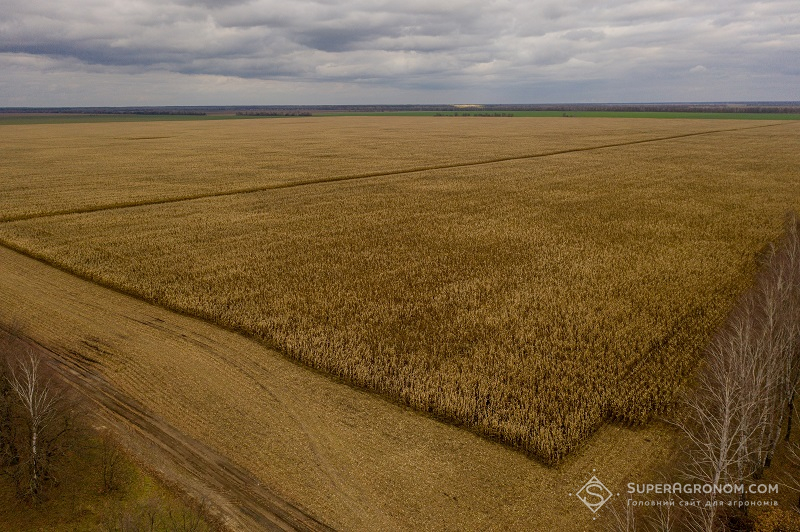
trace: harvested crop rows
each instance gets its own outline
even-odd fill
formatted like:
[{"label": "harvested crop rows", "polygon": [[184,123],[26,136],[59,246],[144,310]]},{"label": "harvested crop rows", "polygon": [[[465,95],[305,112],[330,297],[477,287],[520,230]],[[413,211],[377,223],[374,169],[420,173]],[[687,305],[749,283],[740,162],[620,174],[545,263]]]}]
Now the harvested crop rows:
[{"label": "harvested crop rows", "polygon": [[[0,226],[2,241],[87,277],[260,338],[297,360],[524,449],[551,463],[563,458],[607,419],[645,422],[668,405],[737,294],[749,284],[760,249],[778,234],[784,211],[800,205],[798,123],[541,157],[120,209],[7,222]],[[514,119],[459,122],[430,119],[343,119],[270,121],[276,154],[255,156],[260,121],[236,122],[236,135],[214,153],[199,140],[222,135],[220,123],[145,124],[152,137],[191,127],[194,141],[183,139],[186,163],[172,167],[167,156],[157,156],[159,177],[136,158],[170,151],[170,143],[135,144],[98,160],[88,155],[48,189],[44,185],[56,169],[46,162],[33,163],[39,149],[19,141],[8,168],[29,168],[12,175],[1,215],[40,213],[122,201],[155,199],[196,192],[343,175],[524,155],[720,129],[703,121]],[[111,124],[82,125],[86,151],[93,147]],[[30,201],[23,183],[26,174],[39,197]],[[115,132],[132,136],[129,125],[117,124]],[[48,134],[31,128],[23,133],[45,138]],[[337,120],[344,133],[335,137]],[[303,142],[314,136],[325,143]],[[321,162],[333,153],[330,167]]]}]

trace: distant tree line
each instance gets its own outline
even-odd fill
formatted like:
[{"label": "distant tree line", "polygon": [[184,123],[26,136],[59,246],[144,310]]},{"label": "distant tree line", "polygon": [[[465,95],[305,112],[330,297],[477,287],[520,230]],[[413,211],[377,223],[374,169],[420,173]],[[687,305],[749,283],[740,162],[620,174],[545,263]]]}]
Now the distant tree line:
[{"label": "distant tree line", "polygon": [[307,117],[312,116],[312,113],[308,111],[286,111],[282,112],[276,111],[237,111],[236,116],[270,117]]},{"label": "distant tree line", "polygon": [[154,107],[132,108],[92,107],[66,107],[64,108],[0,108],[0,113],[29,114],[61,114],[84,115],[147,115],[204,116],[208,114],[205,110],[193,108],[176,108]]},{"label": "distant tree line", "polygon": [[438,112],[433,115],[436,116],[445,116],[482,117],[511,117],[515,116],[514,113],[502,113],[498,112],[490,113],[474,113],[464,112],[444,113]]},{"label": "distant tree line", "polygon": [[483,106],[484,110],[513,111],[545,111],[578,112],[582,111],[599,112],[686,112],[709,113],[800,113],[800,102],[781,102],[779,103],[701,103],[674,104],[668,103],[660,104],[656,103],[650,104],[567,104],[515,105],[491,105]]},{"label": "distant tree line", "polygon": [[[800,102],[728,102],[682,103],[599,103],[595,104],[573,103],[545,104],[485,104],[470,106],[436,104],[432,105],[340,105],[240,106],[157,106],[135,107],[50,107],[0,108],[0,113],[17,113],[114,114],[134,114],[201,115],[213,113],[334,113],[427,112],[460,112],[466,107],[485,113],[497,113],[517,111],[547,111],[570,112],[580,111],[611,112],[668,112],[729,113],[800,113]],[[273,116],[267,114],[258,116]]]},{"label": "distant tree line", "polygon": [[154,115],[177,116],[206,116],[207,112],[184,110],[186,111],[176,111],[154,110],[133,110],[131,111],[105,112],[95,113],[96,114],[130,115]]}]

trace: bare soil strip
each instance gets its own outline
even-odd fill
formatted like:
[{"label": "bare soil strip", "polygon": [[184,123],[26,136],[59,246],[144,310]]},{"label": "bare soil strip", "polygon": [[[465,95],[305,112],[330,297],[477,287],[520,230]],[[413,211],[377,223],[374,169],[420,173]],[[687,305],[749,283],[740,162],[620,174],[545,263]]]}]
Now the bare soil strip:
[{"label": "bare soil strip", "polygon": [[653,138],[604,144],[595,146],[564,149],[533,154],[518,155],[474,161],[425,166],[381,172],[375,172],[351,175],[328,177],[316,179],[307,179],[302,181],[252,187],[246,187],[233,190],[184,195],[175,197],[141,201],[123,202],[72,209],[58,210],[41,213],[0,217],[0,222],[11,222],[73,214],[84,214],[111,210],[154,205],[170,204],[209,198],[248,194],[266,191],[302,187],[320,184],[342,182],[381,177],[388,177],[437,170],[462,168],[514,161],[548,157],[572,153],[593,151],[610,148],[659,142],[690,137],[768,127],[782,126],[792,122],[782,122],[739,128],[731,128],[678,134]]},{"label": "bare soil strip", "polygon": [[20,322],[26,335],[56,354],[64,371],[112,417],[124,420],[140,438],[150,465],[191,493],[201,494],[240,528],[254,530],[280,526],[281,521],[302,529],[319,527],[317,520],[339,530],[485,529],[576,530],[598,528],[611,517],[603,510],[594,517],[573,494],[594,474],[613,489],[627,482],[647,480],[647,472],[671,455],[672,435],[658,423],[637,431],[611,425],[602,427],[589,442],[557,467],[548,467],[506,447],[393,404],[376,395],[351,388],[297,364],[250,339],[193,318],[183,316],[99,286],[12,251],[0,247],[0,323]]}]

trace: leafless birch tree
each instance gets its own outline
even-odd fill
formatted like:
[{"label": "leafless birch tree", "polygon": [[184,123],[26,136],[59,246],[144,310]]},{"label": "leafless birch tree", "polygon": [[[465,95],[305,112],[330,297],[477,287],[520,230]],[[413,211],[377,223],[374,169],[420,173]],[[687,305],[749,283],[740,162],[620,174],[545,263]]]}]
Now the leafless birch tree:
[{"label": "leafless birch tree", "polygon": [[[753,289],[743,296],[725,326],[712,342],[694,388],[684,399],[681,419],[677,423],[687,441],[683,472],[694,482],[713,485],[740,484],[759,477],[771,463],[785,423],[787,427],[787,440],[791,430],[794,402],[800,379],[800,354],[798,350],[800,307],[800,234],[798,217],[791,213],[787,218],[784,236],[769,252]],[[697,528],[711,532],[718,526],[719,514],[716,494],[712,492],[693,516]],[[744,492],[741,501],[746,502]]]},{"label": "leafless birch tree", "polygon": [[57,481],[54,475],[53,460],[63,453],[66,437],[75,427],[66,399],[64,389],[47,376],[40,356],[28,349],[9,369],[6,378],[11,397],[15,403],[16,415],[12,414],[11,423],[15,428],[13,443],[17,458],[7,464],[6,471],[14,480],[20,495],[35,500],[39,499],[46,485]]}]

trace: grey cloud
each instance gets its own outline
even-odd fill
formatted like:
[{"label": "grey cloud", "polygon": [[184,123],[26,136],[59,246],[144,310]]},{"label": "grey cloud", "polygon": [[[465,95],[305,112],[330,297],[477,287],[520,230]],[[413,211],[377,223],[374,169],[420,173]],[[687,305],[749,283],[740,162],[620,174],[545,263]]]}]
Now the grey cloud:
[{"label": "grey cloud", "polygon": [[[43,0],[4,0],[6,14],[0,21],[0,57],[17,65],[9,75],[19,76],[19,86],[38,78],[31,61],[13,58],[47,58],[48,71],[77,74],[82,69],[100,75],[163,73],[181,76],[221,76],[227,79],[277,81],[306,87],[334,82],[348,96],[360,85],[391,94],[406,91],[486,95],[515,100],[529,88],[537,98],[558,85],[557,101],[563,99],[564,83],[581,87],[570,94],[587,94],[591,86],[602,92],[617,87],[621,94],[640,94],[638,100],[653,100],[653,86],[671,87],[679,93],[681,80],[741,79],[757,99],[769,99],[754,82],[747,82],[746,72],[759,73],[764,87],[785,87],[784,94],[797,86],[800,22],[794,2],[778,0],[764,3],[737,0],[716,4],[685,0],[612,0],[602,5],[586,0],[565,0],[543,6],[521,0],[431,2],[427,0],[300,0],[292,2],[272,0],[142,0],[134,4],[123,0],[64,0],[54,3]],[[696,75],[698,64],[709,68],[702,77]],[[15,88],[13,76],[3,87]],[[773,76],[775,80],[763,84],[763,76]],[[719,87],[708,85],[708,94]]]},{"label": "grey cloud", "polygon": [[544,18],[548,20],[558,20],[564,18],[571,12],[561,4],[548,4],[542,8],[541,13]]},{"label": "grey cloud", "polygon": [[176,3],[182,5],[193,7],[200,6],[213,10],[223,9],[232,6],[238,6],[251,4],[253,0],[177,0]]},{"label": "grey cloud", "polygon": [[603,31],[598,31],[590,29],[581,29],[569,31],[564,34],[564,38],[569,40],[584,41],[598,41],[603,40],[606,36]]},{"label": "grey cloud", "polygon": [[297,35],[297,41],[301,44],[307,47],[328,52],[340,52],[354,49],[358,43],[367,41],[376,36],[374,33],[368,32],[363,33],[342,28],[321,28],[306,32],[302,32]]}]

